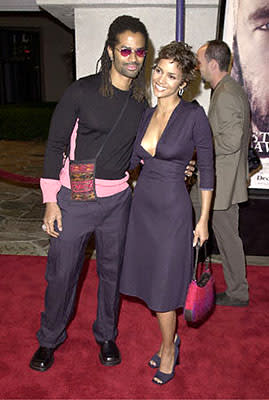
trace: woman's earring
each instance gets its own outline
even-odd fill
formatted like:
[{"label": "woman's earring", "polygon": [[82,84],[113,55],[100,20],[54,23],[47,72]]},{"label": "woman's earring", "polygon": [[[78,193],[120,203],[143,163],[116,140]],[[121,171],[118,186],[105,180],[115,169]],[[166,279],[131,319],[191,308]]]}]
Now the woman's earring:
[{"label": "woman's earring", "polygon": [[184,92],[184,88],[180,88],[178,93],[181,98]]}]

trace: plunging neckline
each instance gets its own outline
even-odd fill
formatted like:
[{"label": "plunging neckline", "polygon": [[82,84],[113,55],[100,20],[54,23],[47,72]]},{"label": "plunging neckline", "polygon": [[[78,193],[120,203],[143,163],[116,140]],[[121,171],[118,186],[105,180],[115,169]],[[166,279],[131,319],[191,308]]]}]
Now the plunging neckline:
[{"label": "plunging neckline", "polygon": [[156,106],[152,109],[153,111],[149,118],[145,128],[143,132],[143,135],[141,140],[140,143],[141,148],[152,158],[155,158],[157,153],[159,144],[161,141],[166,132],[167,129],[170,124],[173,117],[176,111],[181,104],[182,103],[182,99],[181,99],[172,112],[164,128],[156,145],[154,155],[153,155],[142,146],[142,142],[146,133],[147,129],[154,114],[157,108],[157,106]]}]

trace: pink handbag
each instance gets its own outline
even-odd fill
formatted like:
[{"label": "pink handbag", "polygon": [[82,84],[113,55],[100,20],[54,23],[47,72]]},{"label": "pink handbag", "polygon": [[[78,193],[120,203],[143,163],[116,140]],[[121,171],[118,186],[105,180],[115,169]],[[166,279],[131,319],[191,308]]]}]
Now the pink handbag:
[{"label": "pink handbag", "polygon": [[[195,263],[193,275],[192,280],[188,288],[188,290],[184,308],[184,317],[186,321],[195,323],[198,322],[202,322],[210,314],[213,309],[215,302],[215,288],[214,279],[211,273],[209,266],[209,261],[207,257],[206,258],[203,266],[202,271],[199,277],[197,277],[198,261],[200,245],[198,243],[196,247]],[[206,248],[205,251],[206,254]]]}]

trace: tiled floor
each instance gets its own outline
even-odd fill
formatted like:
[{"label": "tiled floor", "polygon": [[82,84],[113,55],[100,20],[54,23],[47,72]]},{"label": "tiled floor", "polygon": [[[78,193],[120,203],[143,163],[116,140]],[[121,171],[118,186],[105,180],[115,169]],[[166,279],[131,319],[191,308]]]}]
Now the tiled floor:
[{"label": "tiled floor", "polygon": [[[38,185],[27,185],[2,179],[0,175],[0,254],[39,255],[46,257],[49,243],[48,235],[42,231],[41,227],[44,210],[41,193],[40,189]],[[0,140],[0,169],[12,173],[29,177],[41,177],[43,166],[43,157],[45,149],[45,143],[38,141],[25,142]],[[94,242],[92,238],[89,243],[86,253],[88,257],[95,257]]]},{"label": "tiled floor", "polygon": [[[47,255],[48,239],[46,234],[41,230],[43,210],[40,188],[36,185],[25,185],[1,179],[0,180],[0,254],[16,254],[43,255]],[[0,168],[6,171],[22,175],[29,176],[40,177],[42,168],[45,143],[37,142],[1,141],[0,143]]]}]

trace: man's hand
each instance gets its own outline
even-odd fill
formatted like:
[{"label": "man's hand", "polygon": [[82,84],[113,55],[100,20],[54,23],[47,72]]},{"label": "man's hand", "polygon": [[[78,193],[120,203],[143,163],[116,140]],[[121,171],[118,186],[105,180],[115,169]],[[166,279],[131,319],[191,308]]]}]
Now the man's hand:
[{"label": "man's hand", "polygon": [[193,174],[196,173],[197,168],[196,167],[196,161],[192,160],[191,160],[187,166],[185,172],[185,179],[186,181],[188,177],[192,177]]},{"label": "man's hand", "polygon": [[62,231],[62,215],[59,207],[56,202],[48,202],[50,203],[46,203],[46,207],[45,214],[43,219],[44,223],[46,226],[46,232],[51,236],[56,238],[60,235],[59,234],[55,229],[54,230],[55,226],[54,224],[56,220],[57,226],[59,231]]}]

